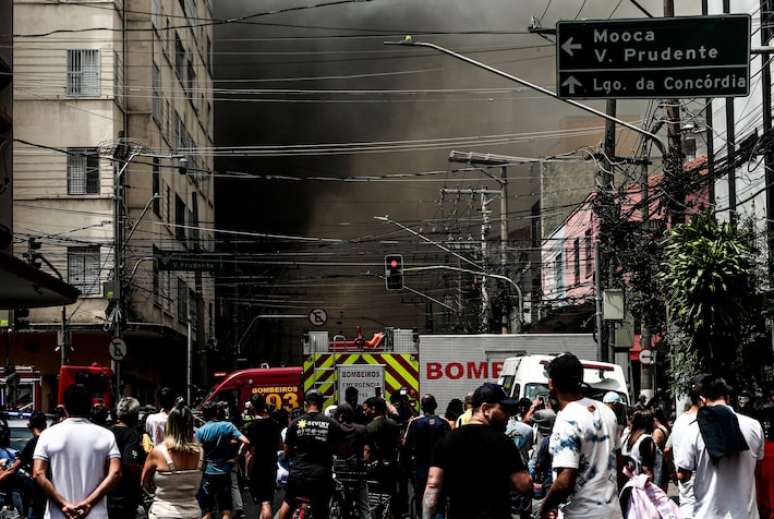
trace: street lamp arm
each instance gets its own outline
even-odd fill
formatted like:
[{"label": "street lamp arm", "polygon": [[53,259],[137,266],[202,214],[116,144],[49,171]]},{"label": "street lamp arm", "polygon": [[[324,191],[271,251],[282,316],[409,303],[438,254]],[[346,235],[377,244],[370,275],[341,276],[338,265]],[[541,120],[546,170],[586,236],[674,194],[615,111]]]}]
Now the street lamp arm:
[{"label": "street lamp arm", "polygon": [[404,40],[393,42],[384,42],[384,45],[422,47],[430,48],[483,69],[532,89],[570,105],[609,121],[613,122],[642,135],[655,143],[663,157],[666,157],[666,148],[663,142],[654,134],[642,128],[607,114],[604,112],[578,102],[560,97],[557,93],[496,68],[435,44],[427,42],[416,42],[408,35]]},{"label": "street lamp arm", "polygon": [[160,199],[159,193],[155,193],[151,198],[146,204],[138,219],[134,223],[130,231],[124,241],[123,246],[125,250],[128,244],[136,230],[148,211],[151,205],[155,200]]},{"label": "street lamp arm", "polygon": [[519,322],[521,322],[523,317],[523,296],[520,287],[513,280],[506,276],[498,274],[494,274],[457,267],[445,265],[432,265],[434,266],[412,267],[407,267],[403,269],[404,272],[417,271],[442,270],[449,270],[459,272],[468,273],[473,275],[503,280],[507,282],[516,290],[518,295],[519,317]]},{"label": "street lamp arm", "polygon": [[433,245],[440,249],[477,268],[481,268],[481,266],[473,261],[453,251],[437,242],[410,228],[396,221],[391,219],[387,216],[374,216],[374,219],[390,223],[406,231],[428,243]]}]

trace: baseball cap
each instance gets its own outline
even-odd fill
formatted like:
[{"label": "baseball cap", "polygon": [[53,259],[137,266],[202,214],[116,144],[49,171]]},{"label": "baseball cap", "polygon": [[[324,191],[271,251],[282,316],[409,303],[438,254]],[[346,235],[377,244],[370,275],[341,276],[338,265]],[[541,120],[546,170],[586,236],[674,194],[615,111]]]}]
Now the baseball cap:
[{"label": "baseball cap", "polygon": [[553,410],[549,409],[542,409],[537,411],[532,415],[532,419],[533,423],[537,425],[539,431],[543,433],[550,433],[552,429],[555,422],[556,414]]},{"label": "baseball cap", "polygon": [[322,405],[324,401],[322,394],[317,390],[313,389],[305,393],[305,401],[309,404],[318,406],[318,407]]},{"label": "baseball cap", "polygon": [[613,391],[608,391],[603,398],[603,403],[608,404],[614,404],[621,403],[621,396],[617,392]]},{"label": "baseball cap", "polygon": [[474,392],[472,398],[472,404],[473,408],[478,408],[484,403],[494,404],[499,403],[504,406],[509,407],[514,407],[518,404],[518,400],[509,398],[501,386],[493,383],[485,383],[477,388]]}]

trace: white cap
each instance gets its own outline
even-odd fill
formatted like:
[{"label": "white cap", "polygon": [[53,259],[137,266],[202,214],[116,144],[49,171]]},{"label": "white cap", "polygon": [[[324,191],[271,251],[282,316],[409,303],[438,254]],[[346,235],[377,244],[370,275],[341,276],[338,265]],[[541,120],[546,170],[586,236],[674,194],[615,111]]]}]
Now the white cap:
[{"label": "white cap", "polygon": [[613,391],[609,391],[604,395],[603,399],[603,403],[608,404],[622,403],[621,402],[621,397],[617,392]]}]

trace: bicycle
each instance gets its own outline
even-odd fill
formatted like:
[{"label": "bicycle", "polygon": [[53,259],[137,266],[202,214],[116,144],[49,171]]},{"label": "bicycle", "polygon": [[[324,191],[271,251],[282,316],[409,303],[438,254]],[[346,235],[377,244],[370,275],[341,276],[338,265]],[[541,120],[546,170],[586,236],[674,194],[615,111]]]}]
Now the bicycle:
[{"label": "bicycle", "polygon": [[360,517],[358,508],[359,502],[359,495],[366,483],[366,473],[362,461],[357,459],[350,459],[340,460],[338,459],[334,461],[334,482],[335,486],[333,495],[331,499],[330,516],[333,519],[357,519]]},{"label": "bicycle", "polygon": [[297,497],[298,505],[293,512],[292,519],[313,519],[311,504],[310,499],[303,497]]}]

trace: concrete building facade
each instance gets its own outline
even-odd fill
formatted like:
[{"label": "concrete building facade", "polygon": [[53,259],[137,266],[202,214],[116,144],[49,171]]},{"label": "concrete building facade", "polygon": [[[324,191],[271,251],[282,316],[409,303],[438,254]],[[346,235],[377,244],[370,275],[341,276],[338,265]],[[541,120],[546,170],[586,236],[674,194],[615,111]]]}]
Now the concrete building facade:
[{"label": "concrete building facade", "polygon": [[[210,1],[133,0],[80,3],[48,3],[14,0],[15,122],[14,165],[16,173],[14,200],[16,255],[23,253],[30,237],[42,244],[40,251],[63,277],[82,292],[82,298],[65,309],[73,349],[66,349],[65,362],[109,364],[106,290],[114,274],[114,175],[126,165],[122,181],[122,216],[119,227],[124,243],[119,255],[125,296],[125,337],[129,352],[119,367],[126,390],[150,400],[153,389],[160,383],[181,386],[186,349],[185,338],[189,314],[192,320],[200,384],[206,384],[206,345],[214,336],[214,279],[206,273],[160,271],[154,257],[160,250],[196,255],[212,248],[214,236],[198,229],[214,223],[214,194],[211,157],[200,152],[212,147],[212,33]],[[31,311],[31,331],[15,334],[15,363],[39,365],[44,377],[54,374],[62,358],[54,352],[62,309],[51,308]],[[119,143],[137,155],[130,161],[115,152]],[[187,170],[179,171],[180,157],[187,157]],[[163,371],[172,362],[181,369]]]}]

